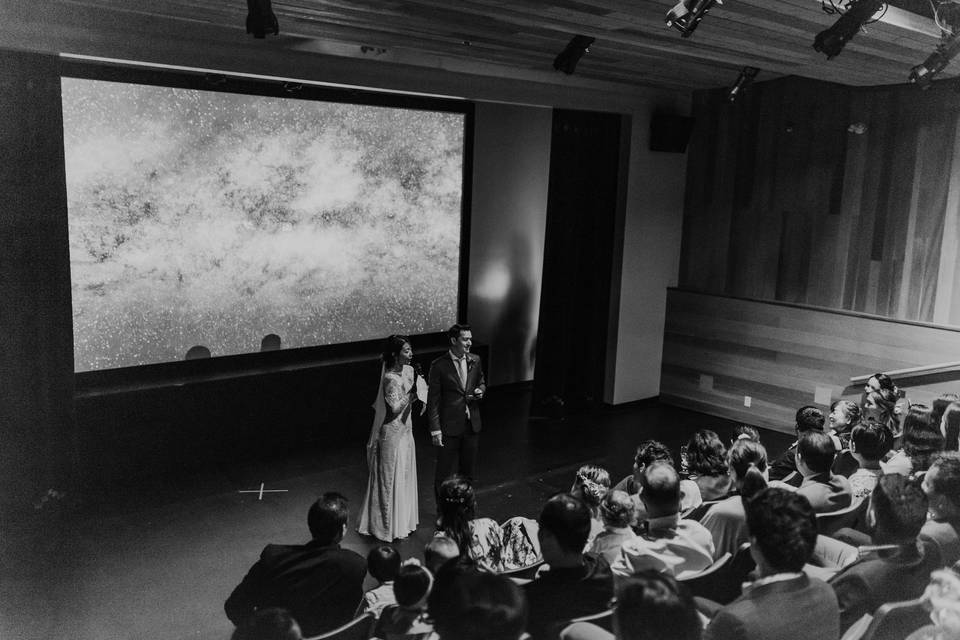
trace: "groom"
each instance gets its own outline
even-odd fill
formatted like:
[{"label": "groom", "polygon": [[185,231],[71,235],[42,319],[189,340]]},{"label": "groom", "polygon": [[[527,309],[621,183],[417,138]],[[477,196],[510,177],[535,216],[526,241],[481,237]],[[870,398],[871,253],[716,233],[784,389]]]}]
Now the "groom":
[{"label": "groom", "polygon": [[448,331],[449,351],[432,362],[429,371],[427,409],[432,442],[438,451],[435,480],[435,492],[447,477],[458,473],[467,477],[474,483],[477,478],[477,456],[479,435],[481,424],[479,402],[486,390],[480,357],[469,352],[472,346],[472,331],[468,324],[455,324]]}]

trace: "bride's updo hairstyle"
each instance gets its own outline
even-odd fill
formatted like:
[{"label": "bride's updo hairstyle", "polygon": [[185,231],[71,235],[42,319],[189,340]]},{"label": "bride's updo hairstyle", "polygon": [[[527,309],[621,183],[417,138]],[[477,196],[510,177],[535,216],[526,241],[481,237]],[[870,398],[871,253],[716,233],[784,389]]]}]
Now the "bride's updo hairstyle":
[{"label": "bride's updo hairstyle", "polygon": [[459,549],[461,557],[469,557],[470,544],[472,536],[469,525],[470,521],[474,519],[476,510],[476,502],[474,490],[469,480],[463,476],[455,475],[443,480],[438,491],[438,507],[439,515],[437,523],[437,531],[443,533],[456,542]]},{"label": "bride's updo hairstyle", "polygon": [[749,440],[738,440],[733,444],[728,452],[728,463],[730,468],[735,474],[740,494],[744,500],[749,499],[767,486],[767,481],[763,474],[767,467],[767,454],[765,448],[760,443]]},{"label": "bride's updo hairstyle", "polygon": [[607,470],[597,465],[585,464],[578,469],[573,485],[570,492],[588,505],[595,518],[598,514],[601,502],[611,486],[610,476]]},{"label": "bride's updo hairstyle", "polygon": [[384,342],[381,358],[386,368],[390,369],[394,367],[404,346],[409,344],[409,340],[404,336],[398,335],[390,335]]}]

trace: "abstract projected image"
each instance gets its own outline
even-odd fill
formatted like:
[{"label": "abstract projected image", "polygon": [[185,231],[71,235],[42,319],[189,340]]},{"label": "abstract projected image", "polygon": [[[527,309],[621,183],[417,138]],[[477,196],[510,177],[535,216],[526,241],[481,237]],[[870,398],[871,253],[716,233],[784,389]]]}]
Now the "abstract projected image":
[{"label": "abstract projected image", "polygon": [[192,346],[203,345],[213,357],[259,351],[264,335],[277,334],[284,349],[374,339],[398,332],[416,334],[443,330],[457,319],[465,114],[267,97],[63,77],[62,85],[76,371],[90,371],[181,360]]}]

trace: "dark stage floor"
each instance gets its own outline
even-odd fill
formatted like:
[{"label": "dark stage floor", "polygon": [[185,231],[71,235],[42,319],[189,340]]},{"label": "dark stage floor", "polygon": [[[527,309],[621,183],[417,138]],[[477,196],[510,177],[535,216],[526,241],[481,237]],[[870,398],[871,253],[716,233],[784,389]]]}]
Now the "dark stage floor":
[{"label": "dark stage floor", "polygon": [[[0,638],[95,640],[125,638],[225,640],[233,630],[222,609],[223,602],[268,542],[295,543],[307,541],[306,512],[312,501],[324,490],[340,490],[358,506],[367,480],[363,442],[335,448],[299,452],[282,460],[239,464],[188,477],[160,479],[86,498],[84,510],[61,521],[47,523],[41,534],[4,535],[0,545]],[[485,402],[478,491],[480,514],[501,521],[513,515],[535,516],[546,496],[569,487],[576,467],[585,462],[602,464],[618,479],[630,471],[635,444],[647,438],[661,439],[676,451],[696,428],[712,428],[728,441],[735,425],[728,421],[650,402],[603,409],[558,420],[528,419],[529,391],[513,388],[491,390]],[[404,556],[420,556],[424,541],[431,535],[434,506],[432,498],[433,456],[427,433],[416,433],[420,495],[420,529],[407,540],[397,543]],[[762,439],[773,456],[792,441],[786,434],[762,430]],[[363,554],[376,542],[351,531],[344,545]],[[266,489],[286,489],[283,493],[241,494],[238,490],[259,489],[262,482]]]}]

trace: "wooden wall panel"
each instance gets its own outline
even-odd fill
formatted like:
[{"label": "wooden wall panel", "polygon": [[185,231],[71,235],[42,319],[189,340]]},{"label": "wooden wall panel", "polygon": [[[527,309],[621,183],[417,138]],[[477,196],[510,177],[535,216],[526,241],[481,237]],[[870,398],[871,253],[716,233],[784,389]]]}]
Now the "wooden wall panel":
[{"label": "wooden wall panel", "polygon": [[[783,431],[792,431],[795,410],[804,404],[814,404],[816,387],[829,388],[831,399],[858,399],[862,388],[848,386],[851,376],[960,360],[960,330],[903,322],[807,307],[732,298],[673,289],[668,292],[661,386],[661,400],[715,415]],[[941,392],[960,390],[960,373],[953,375],[899,380],[912,401],[929,403]],[[744,396],[752,396],[752,407],[744,408]],[[700,377],[712,377],[712,385]]]},{"label": "wooden wall panel", "polygon": [[959,111],[951,105],[952,92],[940,87],[923,93],[914,87],[853,88],[794,77],[756,84],[740,103],[728,104],[722,91],[698,92],[693,103],[698,123],[690,149],[679,287],[719,295],[821,306],[905,320],[960,326],[960,301],[955,302],[953,288],[960,265],[959,181],[951,178],[960,164]]}]

